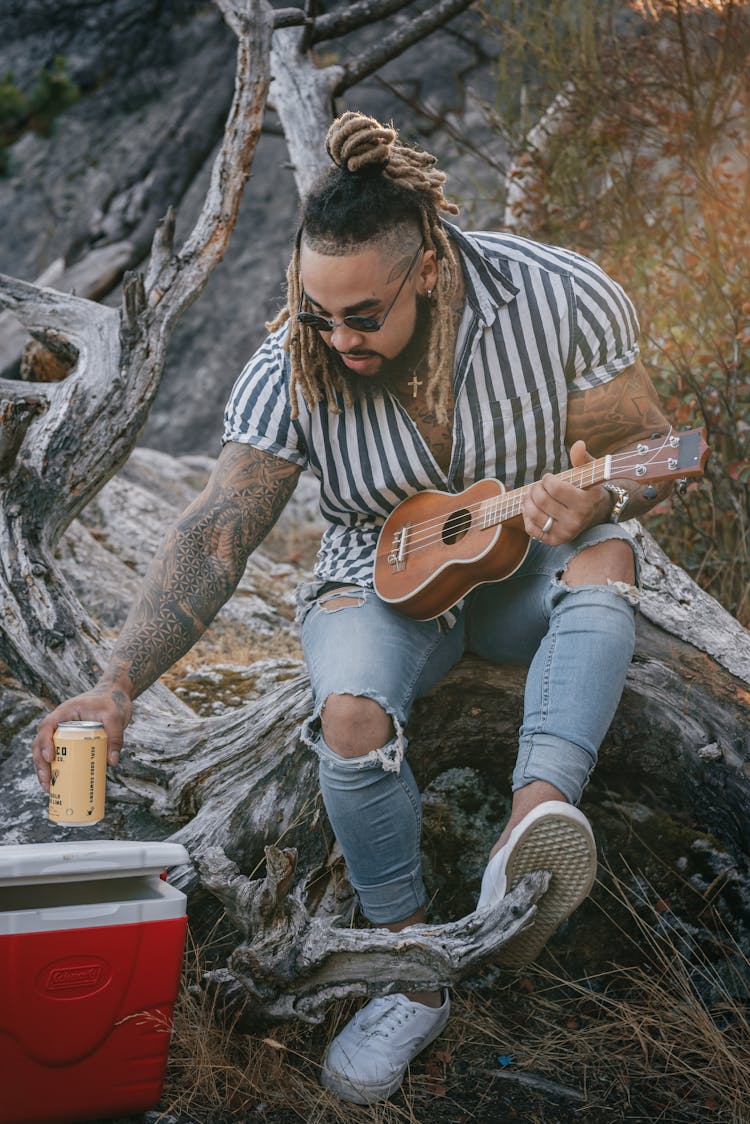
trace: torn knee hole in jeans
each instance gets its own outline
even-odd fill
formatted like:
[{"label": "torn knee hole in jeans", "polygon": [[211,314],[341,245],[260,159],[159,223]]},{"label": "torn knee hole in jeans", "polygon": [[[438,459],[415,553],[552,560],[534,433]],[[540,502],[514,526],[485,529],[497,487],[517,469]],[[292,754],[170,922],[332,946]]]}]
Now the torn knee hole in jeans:
[{"label": "torn knee hole in jeans", "polygon": [[341,752],[328,744],[325,740],[322,728],[322,714],[331,695],[326,697],[310,718],[303,723],[301,734],[302,740],[322,758],[327,758],[346,768],[360,768],[380,765],[384,771],[399,773],[404,756],[406,741],[402,724],[393,710],[389,708],[387,701],[380,696],[363,693],[355,696],[372,700],[384,710],[392,722],[394,733],[385,744],[355,756],[350,756]]},{"label": "torn knee hole in jeans", "polygon": [[[598,581],[575,583],[566,580],[566,576],[572,564],[583,554],[603,544],[598,542],[584,545],[568,559],[565,566],[556,572],[554,582],[558,586],[568,592],[573,592],[587,585],[598,585],[604,588],[608,588],[613,592],[621,596],[632,606],[638,606],[640,599],[640,591],[638,585],[634,582],[607,577],[603,577]],[[635,571],[637,581],[637,565]]]}]

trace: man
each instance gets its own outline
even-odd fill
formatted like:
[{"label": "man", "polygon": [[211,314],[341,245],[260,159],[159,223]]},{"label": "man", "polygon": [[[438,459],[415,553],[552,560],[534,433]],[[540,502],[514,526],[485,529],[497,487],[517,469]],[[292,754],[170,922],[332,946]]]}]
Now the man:
[{"label": "man", "polygon": [[[493,660],[529,663],[511,814],[489,859],[478,907],[493,905],[530,869],[548,869],[552,877],[533,926],[504,946],[506,963],[526,964],[591,889],[597,857],[590,825],[576,807],[620,698],[633,647],[636,569],[633,544],[617,519],[645,512],[660,496],[618,481],[581,490],[554,474],[668,428],[638,355],[635,314],[624,292],[593,263],[572,253],[501,234],[467,235],[440,219],[439,211],[453,212],[432,157],[399,143],[395,131],[350,112],[333,123],[326,143],[335,165],[306,198],[288,278],[288,303],[236,383],[227,408],[224,447],[206,489],[188,508],[158,553],[101,680],[93,690],[60,706],[41,723],[33,751],[40,782],[48,786],[54,725],[65,718],[99,719],[108,730],[111,764],[117,761],[133,699],[193,645],[237,585],[250,553],[271,529],[305,467],[321,481],[321,508],[327,520],[314,580],[300,588],[298,619],[315,705],[301,738],[319,756],[321,790],[363,911],[372,923],[396,931],[423,919],[426,896],[419,867],[420,797],[407,762],[405,728],[414,699],[434,685],[467,649]],[[481,585],[436,620],[413,620],[373,593],[374,551],[383,520],[401,499],[428,488],[457,492],[483,477],[499,477],[511,488],[528,484],[522,512],[531,550],[509,580]],[[436,991],[372,999],[331,1043],[323,1066],[322,1082],[345,1099],[366,1104],[397,1090],[410,1060],[439,1034],[448,1016],[449,996]]]}]

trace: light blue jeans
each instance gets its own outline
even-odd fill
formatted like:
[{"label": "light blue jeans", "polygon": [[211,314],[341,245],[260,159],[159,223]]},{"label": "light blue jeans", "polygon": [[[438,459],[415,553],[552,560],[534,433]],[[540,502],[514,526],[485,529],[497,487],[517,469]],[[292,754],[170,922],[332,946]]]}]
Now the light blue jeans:
[{"label": "light blue jeans", "polygon": [[[346,587],[347,604],[331,609],[326,604],[342,595],[342,589],[319,593],[320,583],[300,588],[298,616],[315,709],[303,726],[302,739],[320,758],[320,785],[327,812],[365,916],[378,925],[393,923],[410,916],[426,902],[420,862],[421,798],[404,753],[408,743],[404,731],[414,700],[430,690],[467,651],[496,663],[529,664],[517,760],[512,781],[513,791],[536,779],[550,782],[576,805],[596,762],[598,750],[617,709],[634,648],[637,590],[627,585],[566,587],[563,570],[580,550],[611,537],[633,542],[621,526],[600,525],[585,532],[571,543],[552,548],[533,540],[523,566],[506,581],[482,585],[467,596],[451,629],[439,621],[418,622],[380,601],[372,590]],[[320,713],[331,694],[363,696],[377,701],[392,719],[395,735],[387,744],[360,757],[347,758],[333,751],[322,738]]]}]

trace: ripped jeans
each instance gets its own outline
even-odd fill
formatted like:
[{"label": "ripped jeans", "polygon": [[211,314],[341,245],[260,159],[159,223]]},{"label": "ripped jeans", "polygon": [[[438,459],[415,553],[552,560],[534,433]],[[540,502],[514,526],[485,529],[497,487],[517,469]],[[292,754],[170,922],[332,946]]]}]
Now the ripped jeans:
[{"label": "ripped jeans", "polygon": [[[523,716],[512,790],[541,779],[557,787],[574,804],[578,803],[617,707],[635,644],[635,589],[594,585],[568,588],[561,577],[569,561],[585,547],[613,537],[633,542],[621,526],[601,525],[589,529],[571,543],[550,547],[533,540],[524,563],[508,580],[479,586],[465,598],[452,629],[438,621],[415,621],[379,600],[372,590],[348,586],[315,597],[313,588],[300,598],[301,638],[312,687],[314,711],[302,728],[302,740],[320,756],[320,787],[332,827],[341,847],[363,912],[375,924],[391,924],[410,916],[427,902],[420,861],[421,797],[404,752],[408,743],[404,731],[414,701],[434,686],[467,651],[496,663],[528,663]],[[364,696],[377,701],[392,719],[395,735],[389,743],[360,757],[348,758],[333,751],[322,738],[320,716],[327,698],[333,694]],[[344,596],[346,604],[327,609],[326,602]]]}]

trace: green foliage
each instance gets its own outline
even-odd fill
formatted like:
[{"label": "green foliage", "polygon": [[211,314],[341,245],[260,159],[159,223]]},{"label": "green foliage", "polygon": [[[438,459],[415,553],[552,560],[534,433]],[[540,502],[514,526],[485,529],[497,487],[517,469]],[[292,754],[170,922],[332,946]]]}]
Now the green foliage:
[{"label": "green foliage", "polygon": [[50,66],[43,68],[37,75],[30,91],[26,93],[15,85],[12,73],[7,72],[0,79],[0,174],[7,172],[8,160],[7,149],[25,132],[30,130],[42,136],[50,136],[55,118],[78,99],[80,91],[67,75],[64,58],[57,56]]},{"label": "green foliage", "polygon": [[[677,426],[705,426],[712,450],[707,479],[691,486],[688,495],[652,514],[651,525],[664,548],[745,623],[750,622],[750,255],[750,151],[748,54],[750,50],[750,4],[736,0],[634,0],[630,3],[555,0],[544,14],[527,12],[520,0],[497,0],[484,6],[488,22],[503,38],[503,58],[498,71],[498,101],[511,107],[502,124],[512,151],[508,219],[514,230],[541,240],[567,245],[595,258],[624,285],[639,309],[642,351],[671,418]],[[512,103],[512,81],[523,75],[535,111],[524,116]],[[576,46],[576,33],[588,29]]]}]

